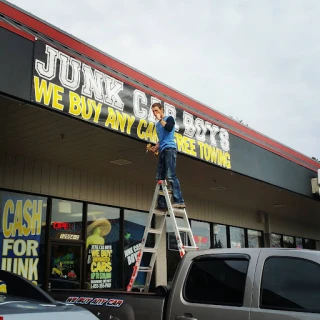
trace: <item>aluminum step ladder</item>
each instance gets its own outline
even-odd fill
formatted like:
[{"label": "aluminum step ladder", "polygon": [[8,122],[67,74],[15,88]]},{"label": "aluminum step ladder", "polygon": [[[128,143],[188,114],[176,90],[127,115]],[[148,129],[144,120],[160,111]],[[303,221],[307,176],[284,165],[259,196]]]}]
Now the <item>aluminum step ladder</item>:
[{"label": "aluminum step ladder", "polygon": [[[139,251],[137,255],[136,261],[131,278],[127,287],[127,291],[131,291],[133,287],[137,276],[139,272],[147,273],[145,283],[143,287],[143,292],[148,292],[155,263],[157,257],[157,253],[167,216],[170,216],[176,239],[179,252],[181,258],[185,255],[186,251],[191,251],[199,249],[196,245],[190,225],[188,220],[187,213],[185,208],[173,208],[171,202],[171,193],[168,189],[166,180],[159,180],[156,186],[147,222]],[[159,195],[164,195],[168,210],[165,212],[155,212]],[[144,267],[140,266],[142,259],[144,253],[151,253],[151,259],[148,267]],[[146,243],[147,239],[150,234],[154,234],[156,238],[154,247],[146,247]],[[189,240],[190,246],[184,245],[181,238],[180,232],[183,232],[187,234]],[[158,225],[161,226],[157,229],[151,227],[152,221],[154,216],[158,216],[159,218]],[[184,227],[179,227],[175,216],[182,217],[184,223]]]}]

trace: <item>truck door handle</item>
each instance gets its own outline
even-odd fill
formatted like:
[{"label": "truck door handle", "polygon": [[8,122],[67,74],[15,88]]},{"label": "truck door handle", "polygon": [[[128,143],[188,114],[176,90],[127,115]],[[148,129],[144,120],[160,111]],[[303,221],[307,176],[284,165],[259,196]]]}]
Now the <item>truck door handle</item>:
[{"label": "truck door handle", "polygon": [[182,316],[178,316],[177,315],[176,320],[198,320],[195,318],[193,318],[191,314],[186,314]]}]

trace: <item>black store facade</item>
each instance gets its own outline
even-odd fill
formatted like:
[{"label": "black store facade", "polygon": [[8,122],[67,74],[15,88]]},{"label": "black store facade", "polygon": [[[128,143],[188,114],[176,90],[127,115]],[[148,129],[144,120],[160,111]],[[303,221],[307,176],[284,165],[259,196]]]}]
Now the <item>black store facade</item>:
[{"label": "black store facade", "polygon": [[[209,248],[278,247],[320,249],[320,206],[317,194],[312,191],[311,180],[317,178],[319,163],[212,110],[99,51],[29,14],[5,2],[0,2],[1,73],[0,78],[0,128],[1,132],[0,175],[0,233],[1,269],[15,272],[37,283],[46,290],[63,289],[107,289],[124,290],[129,280],[144,230],[155,186],[156,157],[144,151],[147,143],[156,143],[155,120],[150,112],[150,105],[159,100],[164,106],[165,112],[175,117],[177,125],[175,134],[178,148],[177,172],[182,188],[193,233],[200,250]],[[179,259],[169,220],[164,233],[153,281],[154,285],[165,284],[171,281]],[[136,285],[144,281],[138,278]]]}]

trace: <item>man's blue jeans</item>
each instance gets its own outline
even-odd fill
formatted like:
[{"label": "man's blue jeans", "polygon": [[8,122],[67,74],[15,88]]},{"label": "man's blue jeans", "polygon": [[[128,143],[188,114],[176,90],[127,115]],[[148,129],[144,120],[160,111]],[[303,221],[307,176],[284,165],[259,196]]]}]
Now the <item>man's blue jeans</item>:
[{"label": "man's blue jeans", "polygon": [[[157,169],[156,180],[163,180],[167,179],[171,183],[173,200],[174,203],[184,203],[184,199],[183,199],[181,191],[180,184],[175,171],[176,167],[177,149],[173,148],[166,148],[160,152],[158,165]],[[158,198],[158,208],[167,208],[165,197],[160,195]]]}]

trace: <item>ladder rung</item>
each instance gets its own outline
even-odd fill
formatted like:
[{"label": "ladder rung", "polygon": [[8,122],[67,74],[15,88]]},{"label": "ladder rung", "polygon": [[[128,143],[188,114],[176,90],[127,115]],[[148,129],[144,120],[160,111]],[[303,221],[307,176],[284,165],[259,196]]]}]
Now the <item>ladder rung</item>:
[{"label": "ladder rung", "polygon": [[[161,191],[159,191],[159,195],[164,196],[165,196],[165,192]],[[168,195],[171,196],[171,192],[168,192]]]},{"label": "ladder rung", "polygon": [[185,211],[185,208],[174,208],[173,206],[172,210],[173,208],[173,212],[181,213],[185,213],[184,209]]},{"label": "ladder rung", "polygon": [[151,228],[149,229],[149,233],[157,234],[161,234],[162,232],[163,231],[159,229],[155,229]]},{"label": "ladder rung", "polygon": [[183,249],[187,251],[188,251],[191,250],[189,251],[194,250],[198,250],[199,248],[198,247],[190,246],[183,246]]},{"label": "ladder rung", "polygon": [[191,232],[191,229],[186,227],[178,227],[178,230],[184,232]]},{"label": "ladder rung", "polygon": [[148,248],[146,247],[142,249],[144,252],[155,253],[156,252],[156,248]]},{"label": "ladder rung", "polygon": [[140,267],[139,270],[139,272],[152,272],[152,268],[150,267]]},{"label": "ladder rung", "polygon": [[160,216],[165,216],[166,214],[166,212],[154,212],[155,215]]}]

